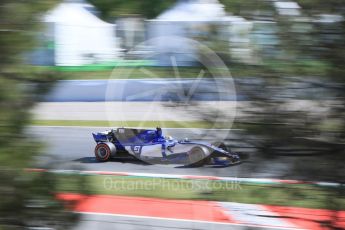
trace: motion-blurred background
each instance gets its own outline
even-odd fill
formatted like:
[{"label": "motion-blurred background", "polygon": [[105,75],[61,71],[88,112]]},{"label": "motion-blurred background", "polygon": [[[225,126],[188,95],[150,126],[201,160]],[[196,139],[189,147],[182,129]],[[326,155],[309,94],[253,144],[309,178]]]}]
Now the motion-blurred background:
[{"label": "motion-blurred background", "polygon": [[[85,170],[105,170],[164,173],[288,179],[334,183],[338,186],[325,187],[275,187],[276,197],[262,188],[251,188],[247,195],[258,198],[254,200],[238,199],[245,202],[344,210],[345,110],[344,60],[345,6],[342,0],[218,0],[85,0],[34,0],[20,1],[2,0],[0,4],[0,194],[0,228],[18,229],[38,226],[64,229],[78,223],[78,216],[69,212],[65,205],[54,198],[58,191],[72,191],[82,193],[96,193],[88,177],[64,176],[41,172],[28,173],[26,169],[36,167]],[[232,150],[240,152],[243,163],[233,168],[176,169],[153,166],[149,169],[140,165],[111,162],[105,165],[93,164],[91,131],[110,126],[154,127],[161,126],[178,139],[186,136],[222,139]],[[233,200],[230,191],[215,191],[184,194],[183,199]],[[132,195],[153,196],[139,191]],[[335,227],[332,219],[324,226]]]}]

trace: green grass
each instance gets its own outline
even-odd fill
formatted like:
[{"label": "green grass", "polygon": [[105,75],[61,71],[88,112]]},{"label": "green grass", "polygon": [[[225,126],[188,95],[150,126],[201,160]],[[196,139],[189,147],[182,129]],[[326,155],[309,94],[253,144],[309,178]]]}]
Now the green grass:
[{"label": "green grass", "polygon": [[149,60],[119,60],[117,61],[100,63],[96,64],[85,65],[79,66],[51,66],[47,68],[49,68],[60,71],[67,72],[74,72],[93,71],[98,71],[111,70],[115,68],[124,67],[133,67],[150,66],[154,65],[154,62]]},{"label": "green grass", "polygon": [[[292,184],[283,185],[279,184],[275,185],[251,184],[247,184],[235,182],[200,180],[149,178],[115,176],[97,175],[58,175],[59,181],[58,190],[61,192],[79,192],[82,186],[83,192],[87,194],[95,194],[118,195],[131,196],[152,197],[168,199],[181,199],[202,200],[225,201],[245,203],[262,204],[290,206],[313,208],[337,209],[345,210],[345,199],[337,196],[337,191],[333,188],[320,187],[312,185],[290,185]],[[336,199],[332,202],[328,202],[329,197]],[[331,206],[335,202],[337,207]],[[81,178],[83,182],[80,184]]]},{"label": "green grass", "polygon": [[329,68],[325,63],[316,61],[300,61],[296,63],[289,63],[277,61],[266,61],[264,65],[255,65],[233,64],[229,65],[225,68],[212,68],[208,69],[202,66],[190,67],[177,67],[178,72],[177,74],[173,67],[154,67],[148,62],[138,60],[136,63],[134,60],[132,62],[121,64],[101,64],[85,66],[78,66],[64,67],[58,66],[42,67],[30,67],[37,71],[50,71],[52,70],[60,74],[62,79],[69,80],[81,80],[120,79],[141,79],[145,78],[154,79],[177,78],[196,78],[199,76],[201,69],[203,72],[203,77],[229,77],[238,78],[252,76],[262,77],[293,76],[307,75],[308,76],[324,76]]},{"label": "green grass", "polygon": [[33,120],[30,125],[41,126],[81,126],[104,127],[156,127],[158,126],[164,128],[221,128],[228,127],[228,125],[223,123],[212,123],[204,121],[105,121],[83,120]]},{"label": "green grass", "polygon": [[[173,68],[163,67],[155,67],[143,66],[134,68],[132,67],[120,67],[104,69],[95,69],[87,68],[83,71],[77,71],[71,67],[69,71],[64,70],[65,79],[68,80],[91,79],[132,79],[155,78],[159,79],[164,78],[176,78],[176,75]],[[179,67],[179,78],[197,78],[201,70],[200,68],[188,67]],[[207,77],[212,76],[209,72],[204,70],[205,72],[203,77]]]}]

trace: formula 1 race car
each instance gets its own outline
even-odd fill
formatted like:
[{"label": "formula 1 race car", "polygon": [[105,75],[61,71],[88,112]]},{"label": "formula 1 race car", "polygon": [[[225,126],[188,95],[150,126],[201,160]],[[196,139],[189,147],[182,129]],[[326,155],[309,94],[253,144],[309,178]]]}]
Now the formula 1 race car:
[{"label": "formula 1 race car", "polygon": [[107,161],[111,158],[121,158],[128,157],[137,159],[152,164],[159,163],[182,164],[186,166],[197,167],[207,164],[226,166],[236,164],[240,162],[240,159],[238,155],[227,150],[226,146],[223,143],[219,142],[211,144],[205,142],[188,140],[187,138],[183,140],[177,140],[170,137],[164,137],[161,128],[151,129],[142,129],[119,128],[97,133],[92,133],[94,139],[97,144],[94,151],[97,160],[102,162]]}]

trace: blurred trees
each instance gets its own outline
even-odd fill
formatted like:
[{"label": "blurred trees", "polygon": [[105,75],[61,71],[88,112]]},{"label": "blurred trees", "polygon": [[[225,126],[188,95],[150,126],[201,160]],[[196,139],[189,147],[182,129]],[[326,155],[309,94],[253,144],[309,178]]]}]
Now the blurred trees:
[{"label": "blurred trees", "polygon": [[111,0],[113,1],[105,0],[89,0],[90,3],[94,5],[98,9],[99,9],[103,18],[109,21],[115,19],[116,17],[128,15],[139,15],[150,19],[154,18],[174,4],[177,0],[147,0],[143,1],[129,0]]},{"label": "blurred trees", "polygon": [[29,110],[33,105],[39,95],[43,93],[58,77],[55,73],[38,70],[23,63],[25,52],[29,51],[34,47],[37,36],[37,31],[42,28],[39,22],[41,14],[58,2],[54,0],[27,0],[23,1],[1,0],[0,5],[0,183],[0,229],[22,229],[26,227],[51,227],[64,229],[72,223],[76,216],[66,211],[62,204],[55,200],[56,180],[51,174],[43,173],[28,173],[24,169],[32,166],[40,151],[40,144],[32,140],[25,132],[25,127],[30,121]]},{"label": "blurred trees", "polygon": [[[258,69],[259,76],[255,77],[257,84],[238,83],[238,90],[248,97],[250,105],[242,111],[245,115],[237,119],[237,124],[242,125],[246,131],[247,135],[253,135],[257,138],[250,140],[257,150],[256,155],[262,159],[254,163],[260,167],[260,162],[269,162],[280,158],[285,165],[289,165],[289,171],[284,170],[286,178],[292,178],[315,181],[324,181],[340,183],[341,186],[330,188],[332,192],[325,201],[329,208],[338,210],[339,206],[336,199],[345,197],[344,182],[345,170],[344,166],[345,156],[345,111],[344,58],[345,44],[344,40],[345,30],[344,24],[345,9],[339,1],[308,1],[300,0],[300,15],[294,16],[280,15],[274,10],[267,14],[267,9],[264,15],[270,15],[269,19],[276,23],[279,45],[277,46],[278,56],[263,56],[263,63]],[[253,17],[264,16],[253,6],[251,15],[248,9],[244,13],[247,18],[249,14]],[[296,196],[296,200],[305,198]],[[327,223],[331,228],[333,223]],[[246,140],[246,134],[242,139]]]},{"label": "blurred trees", "polygon": [[[248,17],[256,18],[269,15],[268,19],[276,23],[279,44],[276,49],[279,55],[263,56],[263,63],[257,67],[259,75],[255,77],[258,84],[243,84],[239,81],[238,88],[240,92],[247,96],[251,104],[250,108],[245,109],[245,116],[236,121],[244,124],[249,134],[258,136],[256,145],[264,157],[269,158],[285,155],[299,156],[321,154],[316,161],[302,163],[302,170],[297,173],[303,179],[325,180],[343,182],[344,169],[338,162],[345,160],[344,145],[345,128],[344,123],[344,68],[344,58],[345,44],[343,38],[345,34],[344,19],[345,14],[344,7],[339,6],[338,1],[297,1],[301,4],[300,15],[291,16],[278,14],[274,8],[265,7],[257,8],[255,4],[248,5],[237,2],[237,8],[247,10],[239,10],[238,14]],[[330,13],[344,18],[338,21],[332,17],[331,21],[322,21],[322,16]]]}]

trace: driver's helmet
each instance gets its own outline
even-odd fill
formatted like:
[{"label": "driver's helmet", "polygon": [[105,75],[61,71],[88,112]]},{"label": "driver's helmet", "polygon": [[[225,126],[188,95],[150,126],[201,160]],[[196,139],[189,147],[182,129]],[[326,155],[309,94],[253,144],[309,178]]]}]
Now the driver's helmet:
[{"label": "driver's helmet", "polygon": [[162,129],[159,127],[156,128],[156,133],[158,136],[162,136]]}]

